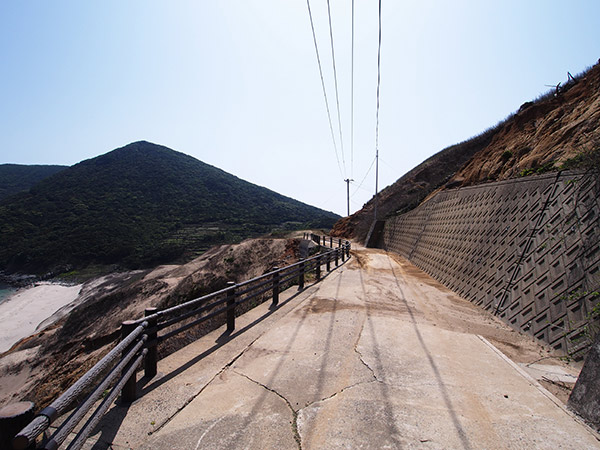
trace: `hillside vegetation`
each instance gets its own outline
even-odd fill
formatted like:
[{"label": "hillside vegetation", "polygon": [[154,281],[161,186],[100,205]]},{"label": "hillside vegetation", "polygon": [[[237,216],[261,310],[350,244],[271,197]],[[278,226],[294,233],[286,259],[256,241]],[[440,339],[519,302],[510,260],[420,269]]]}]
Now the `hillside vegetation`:
[{"label": "hillside vegetation", "polygon": [[43,272],[48,271],[60,272],[93,264],[108,265],[115,264],[127,268],[146,267],[184,257],[193,257],[215,244],[237,242],[245,238],[270,232],[275,229],[298,229],[304,227],[331,227],[339,216],[302,203],[245,181],[186,155],[161,146],[141,141],[75,165],[42,181],[27,192],[5,199],[0,205],[0,268],[9,271]]},{"label": "hillside vegetation", "polygon": [[54,165],[30,165],[8,164],[0,164],[0,201],[17,193],[26,191],[42,180],[52,175],[65,169],[68,166]]},{"label": "hillside vegetation", "polygon": [[[413,169],[379,193],[377,219],[382,220],[391,215],[398,214],[411,210],[438,189],[453,188],[487,182],[532,175],[569,168],[583,155],[596,151],[600,142],[600,62],[579,76],[571,77],[567,81],[540,98],[522,105],[517,112],[480,135],[442,150]],[[351,216],[340,220],[334,227],[333,235],[355,238],[364,242],[374,219],[375,199],[371,199],[362,209]]]}]

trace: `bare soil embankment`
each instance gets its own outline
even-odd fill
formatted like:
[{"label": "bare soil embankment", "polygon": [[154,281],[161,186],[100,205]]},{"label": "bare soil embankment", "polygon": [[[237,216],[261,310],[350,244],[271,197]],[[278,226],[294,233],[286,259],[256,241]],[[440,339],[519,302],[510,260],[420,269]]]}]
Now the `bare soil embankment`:
[{"label": "bare soil embankment", "polygon": [[[586,72],[561,84],[559,88],[534,101],[523,103],[516,113],[478,136],[445,149],[420,164],[379,193],[378,219],[408,211],[416,207],[432,193],[439,189],[452,188],[559,170],[562,164],[579,154],[600,147],[600,62]],[[375,213],[373,198],[358,212],[337,222],[332,231],[332,235],[356,239],[364,243]]]}]

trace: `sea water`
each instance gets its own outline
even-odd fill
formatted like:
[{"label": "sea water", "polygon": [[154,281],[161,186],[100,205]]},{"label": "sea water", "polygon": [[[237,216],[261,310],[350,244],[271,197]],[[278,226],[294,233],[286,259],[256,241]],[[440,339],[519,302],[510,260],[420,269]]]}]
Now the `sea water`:
[{"label": "sea water", "polygon": [[17,289],[5,284],[0,283],[0,304],[4,302],[8,297],[14,293]]}]

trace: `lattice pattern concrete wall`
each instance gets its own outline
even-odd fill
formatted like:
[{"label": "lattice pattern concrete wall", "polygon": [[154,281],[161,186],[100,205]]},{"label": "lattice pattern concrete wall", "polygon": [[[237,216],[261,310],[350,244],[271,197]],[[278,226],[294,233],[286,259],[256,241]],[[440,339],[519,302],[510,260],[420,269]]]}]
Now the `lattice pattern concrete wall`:
[{"label": "lattice pattern concrete wall", "polygon": [[572,173],[530,177],[441,192],[413,211],[386,221],[381,247],[402,255],[461,296],[495,313],[514,328],[524,331],[566,353],[577,354],[590,344],[585,328],[593,308],[599,303],[600,273],[598,182]]}]

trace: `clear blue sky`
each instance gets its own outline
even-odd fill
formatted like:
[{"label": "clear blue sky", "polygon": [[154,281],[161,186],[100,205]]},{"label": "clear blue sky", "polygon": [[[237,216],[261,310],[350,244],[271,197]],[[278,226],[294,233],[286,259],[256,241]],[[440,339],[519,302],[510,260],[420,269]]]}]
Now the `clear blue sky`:
[{"label": "clear blue sky", "polygon": [[[346,177],[353,177],[351,211],[359,210],[374,192],[374,170],[362,181],[375,155],[375,122],[378,0],[356,0],[355,47],[355,126],[353,155],[350,149],[350,80],[351,0],[331,0],[331,5],[345,154],[338,169],[329,129],[305,0],[135,1],[3,1],[0,5],[0,163],[71,165],[138,140],[147,140],[181,151],[244,179],[305,202],[346,215]],[[383,0],[380,131],[380,188],[384,188],[433,153],[483,131],[557,83],[597,62],[600,57],[600,0],[411,1]],[[333,122],[338,134],[326,1],[311,0]]]}]

